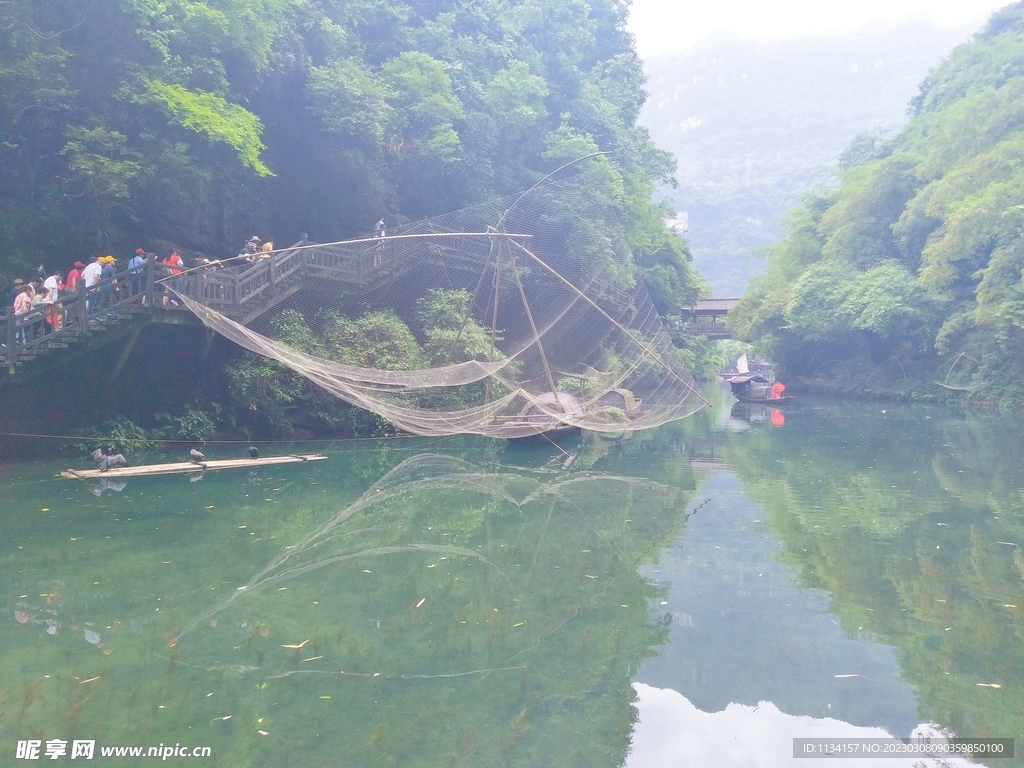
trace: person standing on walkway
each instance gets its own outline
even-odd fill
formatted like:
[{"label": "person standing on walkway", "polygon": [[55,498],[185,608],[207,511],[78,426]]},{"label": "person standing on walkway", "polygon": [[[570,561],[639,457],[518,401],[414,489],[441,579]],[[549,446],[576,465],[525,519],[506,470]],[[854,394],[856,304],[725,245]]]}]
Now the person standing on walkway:
[{"label": "person standing on walkway", "polygon": [[73,267],[69,272],[65,284],[65,289],[69,294],[73,294],[77,293],[82,274],[81,272],[86,266],[80,261],[76,261]]},{"label": "person standing on walkway", "polygon": [[12,286],[9,290],[6,296],[5,307],[5,311],[13,306],[17,297],[21,292],[24,284],[22,279],[17,278],[13,280]]},{"label": "person standing on walkway", "polygon": [[101,268],[100,301],[99,305],[101,309],[107,309],[114,303],[113,292],[116,287],[116,279],[115,281],[116,270],[115,266],[116,261],[112,255],[108,255],[100,258]]},{"label": "person standing on walkway", "polygon": [[[20,291],[16,296],[13,305],[13,310],[16,322],[31,312],[32,304],[31,284],[25,284],[20,287]],[[26,331],[31,331],[31,326],[26,326],[18,331],[17,338],[19,344],[24,344],[28,339],[26,337]]]},{"label": "person standing on walkway", "polygon": [[128,264],[129,274],[140,274],[145,265],[146,255],[144,249],[140,248],[136,248],[134,256],[129,260]]},{"label": "person standing on walkway", "polygon": [[[168,256],[161,262],[169,267],[171,276],[176,276],[182,273],[183,262],[177,250],[172,250]],[[169,297],[169,290],[165,284],[163,287],[164,292],[163,303],[166,306],[169,300],[176,306],[179,305],[177,301]]]},{"label": "person standing on walkway", "polygon": [[142,275],[146,262],[146,255],[144,249],[138,247],[133,256],[128,263],[129,278],[128,283],[128,294],[133,297],[142,291]]},{"label": "person standing on walkway", "polygon": [[58,299],[60,291],[65,287],[61,280],[59,272],[56,271],[43,282],[45,311],[45,316],[49,329],[45,329],[48,333],[50,329],[57,331],[62,327],[60,310],[54,306]]},{"label": "person standing on walkway", "polygon": [[86,317],[90,316],[95,313],[99,299],[98,291],[96,287],[101,280],[102,266],[99,262],[99,257],[93,256],[88,266],[86,266],[82,272],[82,279],[88,299],[86,311]]},{"label": "person standing on walkway", "polygon": [[23,284],[20,288],[19,292],[16,297],[13,304],[14,314],[19,316],[27,314],[31,311],[32,305],[31,286],[27,284]]}]

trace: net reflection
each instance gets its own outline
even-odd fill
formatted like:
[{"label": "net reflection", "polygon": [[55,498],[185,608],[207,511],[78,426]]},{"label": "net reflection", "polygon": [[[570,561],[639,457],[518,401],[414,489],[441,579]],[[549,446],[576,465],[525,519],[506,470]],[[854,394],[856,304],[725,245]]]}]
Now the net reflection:
[{"label": "net reflection", "polygon": [[[275,701],[275,728],[305,733],[317,722],[321,739],[297,749],[306,761],[360,759],[367,748],[375,755],[367,764],[405,763],[415,755],[425,764],[453,764],[451,755],[468,749],[474,764],[498,764],[510,754],[526,765],[533,754],[552,754],[552,764],[622,765],[635,715],[631,679],[643,658],[665,638],[666,624],[650,620],[649,609],[665,588],[648,582],[636,570],[682,529],[691,492],[648,479],[592,472],[569,473],[471,462],[445,455],[421,453],[395,466],[354,500],[283,542],[280,551],[226,596],[197,609],[156,655],[169,661],[169,678],[218,680],[217,695],[229,692],[245,711],[262,712]],[[332,735],[324,742],[323,707],[344,706],[344,723],[332,718]],[[453,728],[438,733],[429,712],[444,712]]]}]

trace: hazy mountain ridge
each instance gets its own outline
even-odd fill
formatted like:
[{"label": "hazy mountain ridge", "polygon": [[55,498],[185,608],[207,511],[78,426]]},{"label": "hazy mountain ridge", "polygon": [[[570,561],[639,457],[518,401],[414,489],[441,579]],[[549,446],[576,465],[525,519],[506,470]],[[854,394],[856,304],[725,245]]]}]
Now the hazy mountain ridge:
[{"label": "hazy mountain ridge", "polygon": [[967,39],[975,24],[945,28],[919,16],[890,24],[874,23],[850,35],[804,36],[786,41],[750,41],[720,32],[686,52],[657,55],[644,62],[649,96],[639,119],[659,146],[673,152],[678,160],[679,189],[669,192],[686,223],[695,266],[710,281],[717,296],[739,296],[764,263],[748,259],[750,250],[775,243],[781,236],[780,220],[822,169],[833,165],[856,134],[877,129],[894,135],[907,121],[907,106],[925,75],[958,43]]}]

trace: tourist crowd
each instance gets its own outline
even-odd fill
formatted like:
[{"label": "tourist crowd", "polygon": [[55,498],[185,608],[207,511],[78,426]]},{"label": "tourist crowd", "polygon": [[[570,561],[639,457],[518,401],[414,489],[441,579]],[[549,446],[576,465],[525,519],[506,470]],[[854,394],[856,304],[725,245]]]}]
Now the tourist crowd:
[{"label": "tourist crowd", "polygon": [[[17,341],[21,344],[59,329],[72,316],[67,309],[81,298],[86,302],[85,317],[91,321],[102,322],[108,310],[124,299],[136,296],[145,289],[143,274],[149,264],[157,265],[158,278],[182,274],[185,269],[207,271],[234,263],[244,266],[270,256],[274,246],[272,241],[263,242],[254,235],[245,244],[236,258],[223,261],[209,259],[198,253],[187,264],[177,250],[172,250],[161,259],[156,253],[137,248],[123,269],[118,270],[118,259],[111,254],[91,257],[89,265],[77,260],[66,274],[59,270],[48,270],[41,264],[33,278],[27,280],[20,278],[14,279],[6,294],[3,312],[14,316],[19,326]],[[179,303],[160,283],[155,299],[164,305]],[[302,244],[307,241],[303,233]]]}]

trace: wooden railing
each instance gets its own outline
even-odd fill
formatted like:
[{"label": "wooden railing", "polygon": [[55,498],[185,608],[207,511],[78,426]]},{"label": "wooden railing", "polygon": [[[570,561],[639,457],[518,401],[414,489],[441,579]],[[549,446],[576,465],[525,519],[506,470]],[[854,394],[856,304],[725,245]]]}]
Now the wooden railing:
[{"label": "wooden railing", "polygon": [[0,342],[3,362],[9,374],[17,373],[19,362],[33,358],[54,348],[64,347],[71,338],[83,335],[141,307],[179,309],[168,301],[166,308],[163,304],[165,294],[159,280],[171,274],[170,268],[162,263],[147,261],[143,266],[124,270],[88,288],[81,282],[78,291],[63,294],[51,303],[36,304],[27,314],[15,315],[12,308],[7,308],[6,313],[0,316]]},{"label": "wooden railing", "polygon": [[244,324],[269,311],[295,293],[303,284],[299,277],[340,282],[358,290],[386,276],[392,278],[418,266],[420,262],[409,250],[390,247],[398,238],[383,238],[322,245],[298,245],[268,254],[255,254],[251,260],[233,259],[184,270],[148,260],[142,266],[126,269],[88,289],[83,285],[74,293],[64,293],[54,302],[33,307],[27,314],[15,315],[9,306],[0,317],[0,357],[9,374],[16,374],[20,363],[65,345],[74,337],[93,332],[125,315],[145,311],[184,310],[174,299],[175,292],[219,311]]}]

